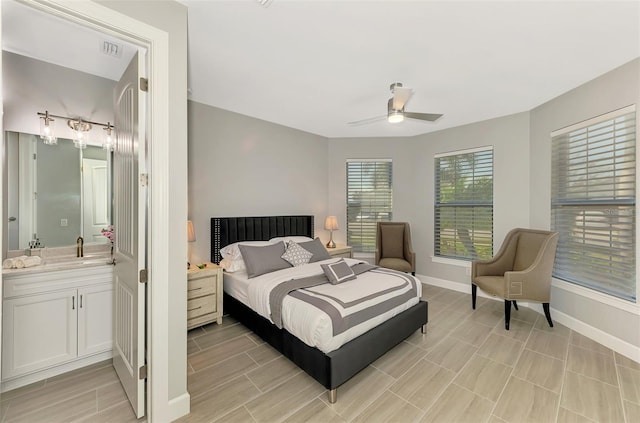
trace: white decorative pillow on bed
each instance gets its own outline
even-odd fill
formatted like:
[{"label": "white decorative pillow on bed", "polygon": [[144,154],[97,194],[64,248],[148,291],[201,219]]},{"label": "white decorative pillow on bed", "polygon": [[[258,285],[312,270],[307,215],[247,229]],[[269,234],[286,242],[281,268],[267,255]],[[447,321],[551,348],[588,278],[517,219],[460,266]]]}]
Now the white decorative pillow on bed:
[{"label": "white decorative pillow on bed", "polygon": [[271,238],[268,242],[273,243],[281,241],[285,242],[285,244],[291,241],[298,243],[307,242],[307,241],[311,241],[314,239],[309,237],[303,236],[288,236],[284,237],[279,237]]},{"label": "white decorative pillow on bed", "polygon": [[220,261],[220,265],[226,272],[230,273],[243,270],[246,268],[243,258],[237,259],[229,259],[225,258]]},{"label": "white decorative pillow on bed", "polygon": [[239,248],[239,245],[260,246],[265,246],[273,243],[270,241],[243,241],[230,244],[220,249],[220,255],[225,259],[238,260],[238,259],[242,260],[242,255]]},{"label": "white decorative pillow on bed", "polygon": [[290,263],[295,267],[303,265],[308,263],[313,255],[314,254],[300,246],[294,241],[288,241],[285,253],[281,257]]},{"label": "white decorative pillow on bed", "polygon": [[322,269],[329,280],[331,284],[338,284],[349,280],[356,279],[356,276],[351,268],[343,259],[331,264],[321,264]]}]

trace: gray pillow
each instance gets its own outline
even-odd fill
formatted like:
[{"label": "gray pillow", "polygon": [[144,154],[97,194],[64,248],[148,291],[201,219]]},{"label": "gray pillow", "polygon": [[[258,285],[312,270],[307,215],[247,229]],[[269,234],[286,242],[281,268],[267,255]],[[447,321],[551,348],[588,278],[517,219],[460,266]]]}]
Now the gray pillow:
[{"label": "gray pillow", "polygon": [[293,266],[281,257],[285,251],[285,246],[283,241],[275,244],[264,246],[256,246],[240,245],[238,246],[242,255],[247,270],[248,278],[252,278],[263,274],[291,267]]},{"label": "gray pillow", "polygon": [[351,268],[345,261],[341,259],[338,262],[330,264],[321,264],[322,269],[329,280],[331,284],[338,284],[349,280],[356,279],[356,276]]},{"label": "gray pillow", "polygon": [[331,257],[322,243],[319,238],[315,238],[313,241],[301,242],[297,244],[313,254],[309,262],[311,263],[328,259],[332,258]]}]

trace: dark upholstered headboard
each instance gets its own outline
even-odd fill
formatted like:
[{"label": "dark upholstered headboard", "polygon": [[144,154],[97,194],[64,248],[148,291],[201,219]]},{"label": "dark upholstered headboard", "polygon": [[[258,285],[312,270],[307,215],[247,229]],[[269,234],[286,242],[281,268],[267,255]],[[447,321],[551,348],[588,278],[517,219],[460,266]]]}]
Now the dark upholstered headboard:
[{"label": "dark upholstered headboard", "polygon": [[257,240],[268,240],[274,237],[289,236],[303,236],[314,237],[314,216],[273,216],[251,217],[215,217],[211,218],[211,262],[218,264],[221,259],[219,251],[225,246],[235,242]]}]

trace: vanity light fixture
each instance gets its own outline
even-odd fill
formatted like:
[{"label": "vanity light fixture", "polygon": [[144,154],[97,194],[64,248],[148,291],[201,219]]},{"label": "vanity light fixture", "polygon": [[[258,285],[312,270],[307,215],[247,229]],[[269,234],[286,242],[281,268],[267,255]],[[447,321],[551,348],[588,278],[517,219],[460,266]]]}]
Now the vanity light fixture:
[{"label": "vanity light fixture", "polygon": [[67,119],[67,125],[74,131],[73,140],[74,146],[79,149],[83,149],[87,147],[87,141],[88,133],[92,130],[93,126],[101,126],[105,131],[105,135],[103,139],[103,149],[110,150],[113,148],[113,139],[115,128],[110,122],[106,124],[98,122],[88,121],[83,119],[51,114],[46,110],[44,113],[40,112],[37,113],[41,120],[41,125],[40,136],[45,144],[52,145],[57,144],[57,139],[54,133],[54,128],[52,123],[56,120],[52,118]]},{"label": "vanity light fixture", "polygon": [[40,117],[40,137],[43,141],[43,143],[49,145],[53,145],[57,144],[57,139],[55,135],[55,119],[51,118],[47,111],[43,114],[39,113]]}]

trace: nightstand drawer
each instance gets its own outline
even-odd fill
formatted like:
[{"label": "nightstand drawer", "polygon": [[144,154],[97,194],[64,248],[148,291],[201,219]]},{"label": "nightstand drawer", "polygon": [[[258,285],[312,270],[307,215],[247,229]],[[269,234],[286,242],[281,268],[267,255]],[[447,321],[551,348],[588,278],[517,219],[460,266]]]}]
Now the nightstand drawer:
[{"label": "nightstand drawer", "polygon": [[190,279],[188,283],[187,295],[189,300],[191,299],[200,297],[212,294],[214,294],[216,290],[216,276],[205,276],[203,277]]},{"label": "nightstand drawer", "polygon": [[187,301],[187,319],[191,319],[205,314],[212,313],[216,312],[216,295],[214,294],[203,297],[199,297]]},{"label": "nightstand drawer", "polygon": [[341,253],[331,254],[331,257],[353,258],[351,252],[344,252],[346,253]]}]

